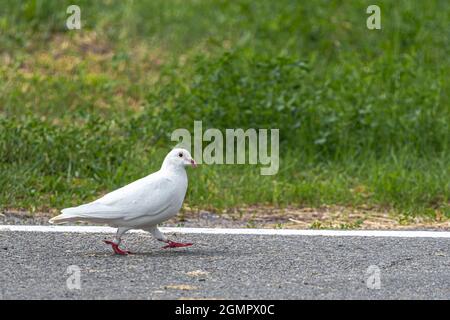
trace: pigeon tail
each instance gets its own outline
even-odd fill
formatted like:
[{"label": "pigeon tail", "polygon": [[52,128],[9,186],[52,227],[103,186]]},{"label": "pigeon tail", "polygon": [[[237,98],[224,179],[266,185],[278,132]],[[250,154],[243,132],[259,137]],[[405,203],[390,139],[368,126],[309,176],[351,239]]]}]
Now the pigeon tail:
[{"label": "pigeon tail", "polygon": [[50,219],[49,222],[52,224],[60,224],[72,221],[88,220],[90,218],[86,213],[90,211],[85,209],[87,209],[88,205],[87,205],[81,205],[83,206],[76,207],[66,208],[60,211],[63,213]]},{"label": "pigeon tail", "polygon": [[59,215],[50,219],[49,222],[49,223],[54,224],[60,224],[68,222],[74,220],[74,217],[67,217],[62,214],[60,215]]},{"label": "pigeon tail", "polygon": [[66,223],[66,222],[78,220],[80,218],[78,215],[74,214],[73,209],[75,208],[69,208],[61,210],[62,214],[59,215],[54,217],[49,220],[49,223],[54,224],[59,224]]}]

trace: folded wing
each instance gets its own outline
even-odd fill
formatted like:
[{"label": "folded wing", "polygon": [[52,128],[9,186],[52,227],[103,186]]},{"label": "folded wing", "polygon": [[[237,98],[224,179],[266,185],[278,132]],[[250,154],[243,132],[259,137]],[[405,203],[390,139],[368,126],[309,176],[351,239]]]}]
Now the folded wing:
[{"label": "folded wing", "polygon": [[157,173],[152,174],[114,191],[93,202],[75,207],[63,209],[62,214],[50,220],[53,223],[61,223],[79,220],[103,223],[108,223],[112,221],[125,221],[135,219],[144,216],[151,216],[161,214],[171,206],[174,199],[172,180],[161,176]]}]

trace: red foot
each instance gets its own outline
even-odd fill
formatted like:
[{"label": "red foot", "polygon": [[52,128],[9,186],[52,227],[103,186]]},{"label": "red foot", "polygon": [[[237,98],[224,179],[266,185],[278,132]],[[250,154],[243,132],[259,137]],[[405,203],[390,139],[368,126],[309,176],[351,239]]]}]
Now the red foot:
[{"label": "red foot", "polygon": [[111,245],[113,250],[114,250],[115,254],[122,255],[134,254],[133,253],[133,252],[125,250],[120,249],[118,245],[112,241],[104,240],[105,243]]},{"label": "red foot", "polygon": [[168,248],[185,247],[190,246],[193,244],[191,243],[180,243],[169,240],[168,239],[167,245],[161,248],[165,249]]}]

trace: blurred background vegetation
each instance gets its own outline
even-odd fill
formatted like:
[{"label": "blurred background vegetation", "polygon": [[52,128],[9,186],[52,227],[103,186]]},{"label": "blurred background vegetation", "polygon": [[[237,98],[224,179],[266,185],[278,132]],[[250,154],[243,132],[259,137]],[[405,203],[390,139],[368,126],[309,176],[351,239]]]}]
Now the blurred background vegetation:
[{"label": "blurred background vegetation", "polygon": [[[366,9],[373,1],[345,1],[245,0],[221,1],[170,0],[109,1],[3,0],[0,6],[0,208],[45,211],[95,199],[99,194],[123,185],[156,170],[172,145],[169,134],[176,128],[193,129],[193,120],[203,120],[203,128],[280,128],[281,161],[279,174],[261,177],[258,166],[220,165],[204,166],[189,173],[191,177],[187,200],[188,206],[217,210],[248,205],[309,206],[338,205],[386,210],[407,215],[450,216],[449,82],[450,66],[450,2],[446,0],[376,1],[381,8],[382,30],[368,30]],[[67,8],[72,3],[81,7],[82,30],[66,30]]]}]

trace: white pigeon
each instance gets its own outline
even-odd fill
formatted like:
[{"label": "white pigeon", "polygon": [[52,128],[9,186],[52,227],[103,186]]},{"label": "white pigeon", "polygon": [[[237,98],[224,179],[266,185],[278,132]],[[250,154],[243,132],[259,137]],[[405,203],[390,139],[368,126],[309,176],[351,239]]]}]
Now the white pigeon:
[{"label": "white pigeon", "polygon": [[196,163],[187,150],[179,148],[175,148],[167,154],[161,167],[158,171],[107,194],[95,201],[75,207],[63,209],[61,214],[48,221],[53,224],[57,224],[76,221],[84,221],[105,224],[118,228],[114,241],[105,241],[105,243],[110,244],[116,254],[125,255],[132,252],[120,249],[121,236],[130,229],[141,229],[149,232],[158,240],[168,244],[163,248],[183,247],[193,245],[189,243],[178,243],[167,239],[157,227],[158,224],[176,215],[181,207],[187,190],[188,180],[185,167],[190,166],[197,167]]}]

